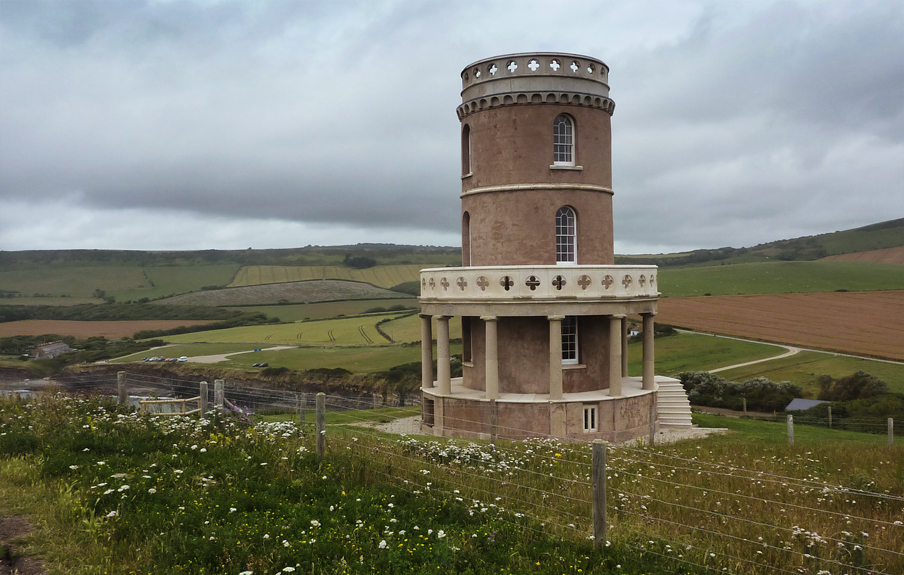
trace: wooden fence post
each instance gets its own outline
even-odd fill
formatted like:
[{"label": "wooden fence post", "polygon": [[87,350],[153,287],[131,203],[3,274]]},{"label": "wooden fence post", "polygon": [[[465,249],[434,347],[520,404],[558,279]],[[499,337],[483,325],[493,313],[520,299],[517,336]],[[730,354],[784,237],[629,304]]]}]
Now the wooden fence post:
[{"label": "wooden fence post", "polygon": [[318,459],[322,461],[324,457],[326,445],[325,412],[325,394],[321,392],[316,395],[316,422],[315,426],[316,436],[316,451]]},{"label": "wooden fence post", "polygon": [[831,430],[832,426],[832,410],[830,405],[828,408],[828,426]]},{"label": "wooden fence post", "polygon": [[592,445],[592,502],[594,546],[598,548],[602,547],[605,543],[607,536],[606,497],[606,481],[607,477],[606,448],[602,440],[596,439]]},{"label": "wooden fence post", "polygon": [[125,371],[119,371],[117,375],[118,402],[120,406],[127,406],[129,403],[129,399],[127,386],[126,373]]},{"label": "wooden fence post", "polygon": [[788,414],[787,418],[787,422],[788,440],[789,445],[793,445],[794,443],[793,415]]},{"label": "wooden fence post", "polygon": [[206,416],[208,409],[209,389],[209,385],[207,381],[202,381],[199,385],[199,410],[201,417]]},{"label": "wooden fence post", "polygon": [[742,397],[743,405],[743,412],[746,417],[747,413],[747,401],[745,396],[743,399]]},{"label": "wooden fence post", "polygon": [[492,443],[495,447],[497,441],[498,433],[498,408],[497,404],[496,399],[490,399],[490,407],[491,411],[490,415],[491,435]]},{"label": "wooden fence post", "polygon": [[221,410],[224,408],[225,392],[225,380],[221,379],[216,379],[214,383],[214,402],[216,408]]},{"label": "wooden fence post", "polygon": [[893,418],[888,418],[887,425],[888,423],[888,444],[891,448],[894,443],[894,422]]}]

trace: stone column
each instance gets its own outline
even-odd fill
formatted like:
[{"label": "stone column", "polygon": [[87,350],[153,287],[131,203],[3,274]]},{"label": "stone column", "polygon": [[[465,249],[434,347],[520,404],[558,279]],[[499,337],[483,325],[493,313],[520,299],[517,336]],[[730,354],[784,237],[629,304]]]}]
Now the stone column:
[{"label": "stone column", "polygon": [[422,377],[422,388],[430,388],[434,387],[433,369],[432,334],[432,321],[431,316],[425,315],[421,315],[421,347]]},{"label": "stone column", "polygon": [[642,314],[643,322],[643,351],[642,384],[643,390],[653,390],[655,385],[654,380],[654,313]]},{"label": "stone column", "polygon": [[628,321],[626,316],[621,319],[621,346],[622,352],[621,373],[622,377],[628,377]]},{"label": "stone column", "polygon": [[557,400],[562,399],[563,395],[562,345],[561,325],[565,316],[548,316],[549,324],[549,396],[550,400]]},{"label": "stone column", "polygon": [[622,341],[621,334],[621,320],[626,316],[620,315],[614,315],[610,317],[610,333],[609,342],[610,346],[609,369],[609,395],[615,397],[622,396],[622,352],[621,345]]},{"label": "stone column", "polygon": [[451,373],[450,354],[449,331],[449,316],[438,315],[433,317],[437,320],[437,385],[441,395],[451,395]]},{"label": "stone column", "polygon": [[498,362],[497,316],[481,316],[480,319],[484,321],[485,327],[485,355],[486,359],[485,372],[485,385],[486,397],[489,401],[499,399]]}]

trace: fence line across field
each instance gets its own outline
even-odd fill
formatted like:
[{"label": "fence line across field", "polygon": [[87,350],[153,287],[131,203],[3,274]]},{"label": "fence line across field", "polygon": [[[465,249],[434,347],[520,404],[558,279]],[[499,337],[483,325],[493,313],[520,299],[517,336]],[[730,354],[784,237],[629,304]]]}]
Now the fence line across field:
[{"label": "fence line across field", "polygon": [[[810,554],[742,537],[743,529],[752,525],[792,540],[800,528],[775,513],[772,521],[743,516],[722,512],[711,503],[688,505],[649,495],[657,489],[693,489],[730,501],[749,500],[748,506],[779,506],[840,523],[843,518],[853,531],[871,528],[901,530],[904,542],[904,529],[900,523],[845,513],[772,498],[765,491],[768,487],[805,490],[836,496],[870,497],[880,501],[900,501],[904,498],[810,480],[771,474],[721,463],[679,457],[631,445],[616,446],[568,440],[547,435],[536,441],[556,451],[555,455],[535,455],[545,465],[568,464],[581,474],[565,481],[566,489],[545,490],[524,481],[553,477],[550,473],[517,465],[507,467],[508,476],[436,460],[420,452],[413,452],[401,442],[387,439],[385,434],[363,424],[372,424],[375,400],[228,385],[224,380],[201,382],[124,374],[115,378],[79,379],[76,388],[87,389],[116,382],[118,402],[131,405],[129,385],[184,396],[176,399],[142,399],[139,407],[181,403],[184,413],[206,414],[212,409],[227,409],[241,412],[275,410],[294,415],[297,425],[314,425],[317,457],[326,459],[333,449],[372,449],[384,455],[392,471],[382,471],[369,454],[362,453],[375,472],[401,488],[424,493],[441,492],[466,501],[475,495],[509,511],[524,510],[526,514],[558,528],[592,535],[596,545],[604,545],[609,532],[636,532],[631,522],[617,520],[623,515],[636,522],[661,524],[677,531],[673,537],[658,532],[654,537],[679,547],[691,540],[698,550],[723,538],[736,541],[739,548],[749,544],[809,561]],[[496,457],[525,457],[514,441],[472,442],[456,440],[474,450],[485,449]],[[885,558],[882,563],[901,566],[904,551],[879,545],[860,543],[861,548]],[[749,486],[750,495],[691,484],[695,474],[719,485],[730,480]],[[734,549],[734,555],[719,554],[725,558],[775,572],[793,572],[738,555],[744,552]],[[866,570],[825,556],[819,565],[840,566],[858,573]],[[455,471],[442,476],[441,485],[427,481],[433,473],[421,474],[413,469]],[[412,416],[409,408],[382,408],[382,416]],[[326,425],[326,412],[342,412],[347,423]],[[817,537],[829,544],[841,547],[849,543],[837,535]],[[410,439],[421,445],[450,442],[444,438]],[[648,467],[680,476],[674,479],[653,476]],[[704,529],[694,522],[698,516],[716,518]],[[676,515],[653,515],[654,506],[657,513],[668,508],[680,508]],[[499,427],[504,434],[525,431],[509,427]],[[185,404],[197,400],[197,410],[185,410]],[[890,445],[893,438],[893,422],[888,422]],[[328,432],[334,425],[344,430],[337,433]],[[884,573],[872,565],[871,573]],[[790,429],[793,434],[793,417],[789,417]],[[313,406],[314,418],[306,417]],[[614,525],[606,519],[616,517]],[[640,547],[641,552],[656,552]]]}]

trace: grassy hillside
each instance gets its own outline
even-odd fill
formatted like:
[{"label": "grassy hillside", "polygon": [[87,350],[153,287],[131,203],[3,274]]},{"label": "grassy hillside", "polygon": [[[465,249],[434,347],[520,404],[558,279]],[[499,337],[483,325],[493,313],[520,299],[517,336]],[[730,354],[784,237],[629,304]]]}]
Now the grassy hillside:
[{"label": "grassy hillside", "polygon": [[[373,314],[359,317],[269,325],[242,327],[163,337],[166,341],[173,343],[254,343],[270,345],[316,346],[344,346],[387,345],[391,343],[378,333],[375,326],[379,320],[397,318],[380,326],[395,342],[415,342],[420,340],[420,319],[416,316],[400,318],[398,314]],[[450,322],[450,337],[454,339],[462,337],[459,317]]]},{"label": "grassy hillside", "polygon": [[363,269],[356,269],[339,266],[248,266],[241,268],[229,287],[235,287],[288,282],[297,282],[309,280],[318,280],[335,279],[369,283],[382,288],[391,288],[404,282],[419,281],[419,271],[425,266],[420,264],[410,264],[406,265],[384,265]]},{"label": "grassy hillside", "polygon": [[664,296],[687,296],[774,293],[826,292],[841,290],[851,291],[885,289],[904,289],[904,266],[893,264],[883,264],[856,262],[828,261],[800,262],[771,262],[687,268],[669,268],[660,270],[659,289]]},{"label": "grassy hillside", "polygon": [[371,308],[389,308],[393,306],[402,305],[408,308],[419,308],[417,301],[410,297],[394,299],[350,300],[321,302],[304,304],[262,305],[237,307],[232,309],[240,311],[263,313],[270,317],[276,317],[285,322],[298,321],[308,319],[321,319],[362,314]]},{"label": "grassy hillside", "polygon": [[[98,266],[94,265],[61,267],[53,266],[39,267],[9,271],[5,268],[0,273],[0,289],[30,296],[37,294],[48,296],[79,298],[91,298],[97,289],[103,290],[106,296],[115,297],[117,301],[136,301],[142,298],[154,299],[168,295],[199,290],[205,286],[228,284],[240,267],[234,264],[219,264],[217,265],[149,267],[118,265]],[[8,303],[21,303],[18,298],[11,298]],[[27,301],[38,301],[42,298]]]},{"label": "grassy hillside", "polygon": [[156,302],[160,304],[214,306],[234,306],[264,304],[297,303],[343,300],[401,299],[405,295],[374,286],[368,283],[349,281],[327,280],[323,281],[307,281],[257,285],[216,290],[208,290],[179,295]]},{"label": "grassy hillside", "polygon": [[803,351],[794,356],[725,371],[718,374],[730,380],[741,381],[757,377],[765,377],[773,381],[790,381],[802,387],[809,397],[815,398],[819,390],[817,379],[821,374],[827,374],[837,378],[860,371],[875,375],[888,384],[889,390],[893,392],[904,393],[904,364],[842,356],[830,353]]}]

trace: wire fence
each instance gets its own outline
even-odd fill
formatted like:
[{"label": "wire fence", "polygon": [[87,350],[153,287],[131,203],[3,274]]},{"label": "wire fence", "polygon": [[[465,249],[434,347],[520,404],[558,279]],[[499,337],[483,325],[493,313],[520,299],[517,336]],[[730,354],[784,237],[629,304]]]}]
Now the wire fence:
[{"label": "wire fence", "polygon": [[[130,398],[190,398],[205,390],[210,409],[231,407],[245,415],[293,420],[316,438],[326,439],[325,458],[352,454],[366,480],[391,483],[422,497],[461,501],[475,515],[492,509],[504,511],[501,517],[529,516],[538,522],[532,529],[557,532],[566,537],[594,539],[593,509],[601,504],[593,483],[602,480],[607,539],[672,564],[725,573],[904,574],[904,489],[899,476],[904,449],[876,444],[866,456],[875,464],[874,476],[851,473],[847,485],[828,478],[845,477],[843,470],[827,469],[828,462],[800,447],[775,447],[748,453],[635,443],[605,446],[605,468],[594,469],[593,444],[503,426],[483,441],[430,437],[431,428],[421,425],[417,407],[397,407],[372,394],[322,395],[325,434],[315,432],[316,394],[221,383],[209,387],[196,381],[128,373],[126,379]],[[116,376],[69,378],[58,385],[73,393],[113,393],[120,383]],[[468,427],[480,420],[468,421],[466,412],[453,426]],[[896,484],[898,488],[877,492],[875,484]],[[533,438],[517,442],[501,438],[530,434]]]}]

